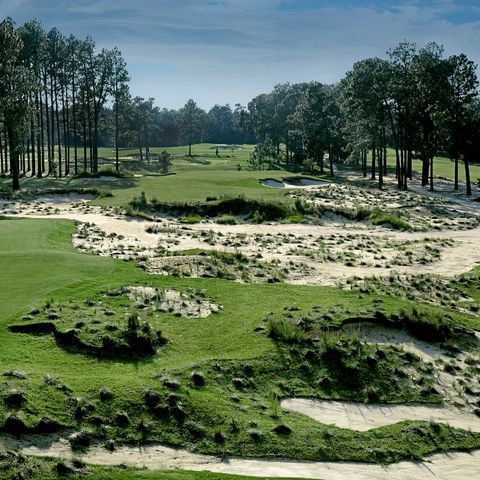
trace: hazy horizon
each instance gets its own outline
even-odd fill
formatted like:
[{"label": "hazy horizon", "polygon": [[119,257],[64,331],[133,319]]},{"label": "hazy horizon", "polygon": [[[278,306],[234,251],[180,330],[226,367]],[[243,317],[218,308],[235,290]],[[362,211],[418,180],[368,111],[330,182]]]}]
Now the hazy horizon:
[{"label": "hazy horizon", "polygon": [[79,37],[92,36],[98,47],[112,48],[118,46],[127,62],[132,79],[130,83],[133,96],[155,97],[155,103],[161,107],[178,108],[190,97],[206,110],[215,104],[245,104],[257,94],[270,91],[275,84],[287,82],[294,83],[315,80],[327,83],[336,82],[360,59],[375,56],[386,57],[386,50],[406,39],[421,46],[430,41],[444,45],[446,54],[465,52],[476,63],[480,63],[480,55],[476,47],[480,44],[480,7],[473,1],[440,0],[401,2],[386,0],[381,2],[344,0],[336,2],[308,0],[187,0],[181,3],[170,0],[99,0],[34,1],[30,0],[0,0],[0,17],[13,17],[18,26],[36,17],[47,30],[55,26],[65,35],[73,34]]}]

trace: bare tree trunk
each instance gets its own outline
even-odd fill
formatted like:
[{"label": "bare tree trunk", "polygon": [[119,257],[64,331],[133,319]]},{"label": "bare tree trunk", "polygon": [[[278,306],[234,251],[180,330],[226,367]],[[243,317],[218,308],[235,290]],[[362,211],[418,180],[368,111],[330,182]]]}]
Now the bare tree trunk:
[{"label": "bare tree trunk", "polygon": [[62,150],[60,130],[59,108],[58,103],[58,96],[59,98],[58,90],[57,77],[55,77],[55,100],[56,122],[57,133],[58,149],[58,176],[62,178]]},{"label": "bare tree trunk", "polygon": [[3,144],[2,137],[2,132],[0,129],[0,173],[5,173],[4,162]]},{"label": "bare tree trunk", "polygon": [[52,172],[52,164],[51,147],[51,143],[50,120],[49,115],[48,92],[48,87],[46,73],[44,79],[44,83],[45,105],[45,121],[47,128],[47,152],[48,164],[47,175],[50,175]]},{"label": "bare tree trunk", "polygon": [[469,167],[469,160],[467,156],[465,156],[464,161],[465,170],[466,184],[466,194],[467,196],[471,196],[472,193],[471,188],[470,170]]},{"label": "bare tree trunk", "polygon": [[65,171],[65,175],[69,175],[70,171],[70,149],[69,126],[69,116],[68,93],[67,86],[65,83],[65,89],[62,88],[62,118],[64,138],[64,145]]},{"label": "bare tree trunk", "polygon": [[376,179],[376,152],[377,154],[376,148],[376,144],[375,139],[374,139],[372,147],[372,154],[371,173],[371,178],[372,180]]},{"label": "bare tree trunk", "polygon": [[44,136],[43,127],[43,116],[41,99],[37,92],[36,97],[37,123],[37,158],[38,162],[37,171],[37,177],[41,179],[44,169],[44,141],[43,134]]},{"label": "bare tree trunk", "polygon": [[378,167],[379,175],[379,189],[383,189],[383,167],[384,169],[383,160],[383,150],[382,146],[380,146],[379,151]]},{"label": "bare tree trunk", "polygon": [[72,118],[73,124],[74,150],[74,170],[76,176],[78,173],[78,161],[77,138],[77,121],[76,108],[75,85],[75,72],[73,72],[72,83],[72,98],[73,120]]},{"label": "bare tree trunk", "polygon": [[434,192],[434,185],[433,181],[434,175],[434,158],[432,155],[430,162],[430,191]]},{"label": "bare tree trunk", "polygon": [[115,83],[115,164],[116,172],[119,173],[119,109],[118,96],[119,98],[118,91],[118,83],[116,78]]},{"label": "bare tree trunk", "polygon": [[426,154],[425,156],[422,160],[422,186],[424,186],[428,185],[429,169],[430,164],[430,160],[428,156]]},{"label": "bare tree trunk", "polygon": [[458,154],[455,154],[454,163],[455,161],[454,170],[454,190],[457,191],[458,191],[459,187],[459,161]]},{"label": "bare tree trunk", "polygon": [[387,155],[388,153],[386,139],[386,132],[385,127],[383,127],[382,132],[383,153],[383,159],[384,163],[383,168],[383,175],[386,176],[388,175],[388,159]]},{"label": "bare tree trunk", "polygon": [[[31,117],[30,129],[31,133],[31,144],[32,148],[31,157],[31,176],[35,176],[36,174],[36,153],[35,148],[36,150],[35,137],[35,112],[33,111],[32,110]],[[31,103],[33,106],[33,99],[31,99]]]},{"label": "bare tree trunk", "polygon": [[53,79],[51,76],[50,81],[50,87],[51,113],[50,117],[51,123],[51,153],[52,163],[54,162],[55,158],[55,117],[54,98],[53,83]]},{"label": "bare tree trunk", "polygon": [[10,165],[10,170],[12,178],[12,189],[16,191],[20,189],[19,180],[19,155],[20,143],[16,129],[10,124],[7,124],[7,128],[9,141]]},{"label": "bare tree trunk", "polygon": [[363,148],[362,151],[362,157],[363,173],[363,177],[366,178],[367,176],[367,160],[368,150],[365,148]]}]

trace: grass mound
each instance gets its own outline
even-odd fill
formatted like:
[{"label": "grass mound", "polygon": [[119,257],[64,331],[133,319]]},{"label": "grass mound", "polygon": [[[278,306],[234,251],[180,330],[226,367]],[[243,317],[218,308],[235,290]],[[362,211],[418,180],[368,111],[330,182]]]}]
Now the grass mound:
[{"label": "grass mound", "polygon": [[452,317],[438,312],[427,311],[413,306],[409,310],[401,310],[398,320],[406,330],[414,336],[422,340],[433,342],[437,342],[451,340],[455,334],[465,333],[464,329],[455,328],[452,322]]},{"label": "grass mound", "polygon": [[[103,303],[101,311],[95,301],[88,300],[83,305],[75,304],[63,304],[53,305],[48,302],[42,310],[36,309],[24,317],[29,323],[14,324],[9,326],[9,330],[13,333],[20,333],[32,335],[53,335],[58,346],[71,353],[81,353],[98,357],[113,357],[133,360],[155,355],[158,349],[165,344],[166,340],[161,331],[154,328],[145,315],[141,318],[138,310],[125,306],[115,311]],[[125,318],[125,311],[129,311],[126,322],[113,322],[112,318],[119,314]]]},{"label": "grass mound", "polygon": [[148,202],[144,194],[139,197],[135,197],[129,204],[129,212],[141,212],[152,215],[158,212],[173,214],[186,217],[186,218],[219,217],[224,221],[226,215],[233,216],[238,216],[242,215],[247,217],[255,223],[259,223],[267,221],[276,221],[285,219],[292,213],[292,209],[281,202],[273,203],[261,200],[247,199],[241,196],[237,197],[224,197],[219,200],[211,201],[205,203],[175,202],[167,203],[154,200]]}]

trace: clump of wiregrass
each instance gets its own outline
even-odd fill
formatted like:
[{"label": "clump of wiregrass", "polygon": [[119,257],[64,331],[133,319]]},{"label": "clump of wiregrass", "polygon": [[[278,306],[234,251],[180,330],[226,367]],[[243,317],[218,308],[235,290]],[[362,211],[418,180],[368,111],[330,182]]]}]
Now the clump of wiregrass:
[{"label": "clump of wiregrass", "polygon": [[192,224],[196,224],[201,222],[202,221],[202,217],[199,215],[191,215],[184,217],[179,220],[181,223]]},{"label": "clump of wiregrass", "polygon": [[411,225],[398,216],[394,214],[390,213],[379,213],[372,216],[372,224],[377,226],[379,225],[388,227],[397,230],[403,231],[407,231],[412,230]]},{"label": "clump of wiregrass", "polygon": [[74,178],[90,178],[92,179],[104,177],[110,177],[121,178],[124,176],[121,172],[111,169],[103,169],[105,170],[101,170],[94,172],[84,171],[80,172],[75,175],[74,174]]},{"label": "clump of wiregrass", "polygon": [[232,215],[222,215],[216,218],[215,217],[215,222],[219,224],[226,225],[235,225],[238,223],[236,217]]},{"label": "clump of wiregrass", "polygon": [[420,339],[432,342],[445,341],[452,339],[455,329],[452,323],[452,317],[441,312],[430,310],[422,309],[416,306],[412,306],[409,308],[402,309],[398,317],[399,320],[406,330],[414,336]]},{"label": "clump of wiregrass", "polygon": [[290,319],[283,318],[269,317],[267,324],[267,335],[274,340],[286,343],[301,343],[307,340],[308,336],[300,326]]}]

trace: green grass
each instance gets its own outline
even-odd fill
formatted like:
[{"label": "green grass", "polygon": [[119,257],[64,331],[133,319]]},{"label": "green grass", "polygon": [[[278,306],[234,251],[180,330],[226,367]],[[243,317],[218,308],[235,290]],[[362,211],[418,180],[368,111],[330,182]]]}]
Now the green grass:
[{"label": "green grass", "polygon": [[[363,400],[374,396],[385,401],[420,401],[431,398],[407,378],[389,387],[393,368],[404,368],[405,359],[396,350],[386,349],[387,362],[379,363],[375,392],[368,389],[372,379],[365,372],[366,359],[374,352],[348,343],[335,347],[341,366],[339,371],[309,343],[298,343],[302,336],[287,344],[270,339],[267,334],[269,312],[280,313],[293,306],[300,311],[309,311],[318,305],[327,310],[357,311],[373,309],[375,297],[328,288],[274,284],[244,285],[216,279],[187,279],[147,276],[132,263],[75,252],[69,238],[75,228],[71,222],[54,220],[2,220],[0,232],[0,268],[3,282],[0,291],[0,362],[2,373],[13,370],[26,372],[26,379],[3,377],[0,394],[4,399],[12,389],[24,392],[25,404],[16,409],[0,402],[0,421],[14,414],[29,428],[34,428],[40,419],[47,416],[68,427],[89,429],[94,436],[137,442],[156,441],[209,454],[311,460],[342,460],[390,462],[405,458],[416,458],[441,450],[480,448],[480,435],[442,427],[437,431],[427,422],[402,423],[363,433],[327,427],[298,414],[279,410],[276,398],[295,395]],[[53,337],[10,333],[7,326],[23,322],[22,318],[34,307],[54,309],[68,321],[74,321],[72,310],[95,312],[99,322],[124,322],[131,305],[121,296],[106,297],[101,293],[119,286],[136,284],[185,290],[193,288],[209,300],[224,306],[220,312],[203,319],[179,317],[165,312],[150,320],[155,328],[160,328],[168,341],[156,356],[144,359],[109,359],[61,348]],[[385,297],[383,306],[387,315],[409,306],[408,302]],[[201,372],[205,379],[204,387],[192,383],[192,372]],[[287,435],[277,434],[274,429],[280,424],[286,424],[293,430]],[[126,412],[130,423],[122,426],[115,421],[120,412]],[[103,387],[112,392],[112,400],[101,400],[99,393]],[[360,383],[345,381],[355,370],[359,373]],[[155,401],[146,400],[146,390],[155,392]],[[415,364],[421,370],[423,364],[417,360]],[[105,309],[114,313],[106,318]]]},{"label": "green grass", "polygon": [[[425,365],[393,349],[385,349],[385,362],[375,362],[375,350],[359,347],[357,341],[326,331],[361,312],[377,312],[379,291],[383,292],[382,313],[388,316],[411,310],[408,294],[399,299],[391,289],[346,292],[334,288],[287,285],[282,283],[242,284],[217,278],[191,279],[145,275],[134,263],[76,252],[70,238],[75,229],[72,221],[0,219],[0,345],[0,374],[13,370],[26,372],[26,380],[1,376],[0,399],[5,399],[13,388],[23,391],[26,401],[22,408],[12,408],[0,400],[0,426],[13,413],[32,430],[45,415],[70,428],[89,428],[93,436],[138,442],[154,441],[209,454],[311,460],[348,460],[386,463],[406,458],[418,458],[437,451],[480,448],[480,435],[418,422],[407,422],[361,433],[321,425],[301,415],[280,410],[277,399],[290,396],[304,396],[365,401],[438,401],[438,396],[428,391],[431,379],[426,378],[423,387],[395,375],[409,362],[425,377]],[[238,152],[221,152],[218,159],[208,145],[193,146],[194,159],[186,158],[186,146],[167,149],[174,157],[173,175],[128,176],[109,182],[94,178],[22,180],[23,188],[109,188],[114,197],[96,199],[96,204],[125,206],[145,192],[145,203],[186,205],[183,215],[187,223],[199,222],[206,213],[188,209],[194,204],[210,209],[223,223],[232,224],[239,220],[232,215],[249,213],[256,222],[272,205],[281,207],[281,217],[301,218],[315,213],[307,204],[287,198],[284,191],[262,187],[260,179],[268,177],[281,180],[286,171],[254,172],[244,170],[251,145]],[[203,319],[182,318],[166,311],[145,319],[168,340],[157,354],[144,358],[107,358],[73,348],[63,348],[52,335],[13,334],[7,327],[32,320],[25,316],[35,307],[59,312],[62,329],[74,328],[81,310],[90,319],[82,330],[93,343],[106,323],[124,325],[133,303],[120,296],[105,297],[103,293],[121,286],[138,284],[185,291],[193,289],[223,307],[220,312]],[[118,473],[118,478],[227,478],[222,476],[187,473],[161,473],[127,470]],[[479,329],[478,317],[431,306],[424,311],[439,319],[447,311],[453,323]],[[208,252],[207,261],[236,266],[246,263],[234,254]],[[463,287],[479,303],[478,275],[471,274]],[[116,478],[117,472],[95,467],[91,479]],[[375,219],[399,229],[408,229],[400,217]],[[371,217],[372,212],[360,209],[345,213],[360,221]],[[120,412],[125,412],[131,422],[123,427],[114,422]],[[104,402],[98,395],[103,387],[112,392],[112,399]],[[192,383],[192,373],[201,372],[206,385]],[[275,428],[284,424],[291,428],[291,434],[278,434]],[[155,402],[146,400],[146,390],[154,392]],[[101,156],[112,157],[114,151],[100,151]],[[0,186],[9,184],[7,179],[0,179]],[[121,151],[124,157],[137,152]],[[305,312],[322,311],[312,317]],[[312,340],[321,338],[320,346]]]},{"label": "green grass", "polygon": [[[281,181],[283,176],[287,176],[287,172],[281,170],[269,171],[247,171],[247,161],[250,153],[253,149],[254,145],[243,145],[240,151],[219,152],[219,159],[215,155],[214,144],[200,144],[192,146],[194,157],[187,157],[188,147],[174,147],[165,149],[173,155],[172,175],[162,175],[139,171],[145,176],[139,177],[129,175],[114,181],[101,180],[100,178],[56,178],[46,177],[41,179],[21,178],[21,187],[29,189],[55,189],[108,188],[114,196],[108,198],[97,198],[96,203],[103,205],[127,206],[130,201],[144,192],[149,200],[155,199],[159,202],[205,202],[207,197],[220,198],[227,195],[231,197],[242,196],[249,199],[273,202],[283,201],[292,203],[283,190],[264,187],[259,180],[266,178],[273,178]],[[99,156],[110,159],[114,158],[114,149],[100,148]],[[120,157],[129,157],[139,153],[134,149],[122,149]],[[10,188],[11,181],[7,178],[0,178],[0,190]],[[128,170],[136,164],[137,160],[122,160],[122,167]],[[112,170],[112,163],[106,163],[99,167],[107,173]],[[158,154],[166,148],[155,147],[151,149],[152,154]],[[195,161],[206,161],[209,163],[195,163]],[[239,164],[242,170],[237,171]]]}]

